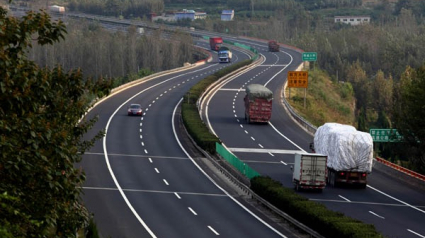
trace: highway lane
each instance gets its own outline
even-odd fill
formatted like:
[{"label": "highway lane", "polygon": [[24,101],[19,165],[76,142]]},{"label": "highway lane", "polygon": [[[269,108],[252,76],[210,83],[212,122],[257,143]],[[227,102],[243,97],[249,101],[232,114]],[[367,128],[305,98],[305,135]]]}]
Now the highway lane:
[{"label": "highway lane", "polygon": [[[292,172],[289,167],[293,164],[293,152],[298,151],[309,151],[308,145],[314,138],[307,133],[291,120],[281,105],[281,89],[288,70],[294,70],[300,63],[300,54],[284,48],[285,53],[267,53],[264,46],[259,48],[256,42],[259,51],[266,56],[265,66],[258,67],[226,84],[219,90],[209,102],[205,121],[209,121],[213,129],[220,139],[240,158],[261,174],[270,176],[279,181],[285,186],[292,187]],[[345,213],[350,216],[376,226],[377,230],[389,237],[425,237],[424,215],[425,193],[409,187],[378,172],[373,172],[369,178],[369,185],[367,189],[346,188],[326,188],[323,194],[302,192],[302,194],[311,199],[324,203],[328,208]],[[274,93],[273,114],[269,125],[247,124],[244,119],[244,109],[243,98],[245,94],[244,89],[248,83],[258,83],[268,86]]]},{"label": "highway lane", "polygon": [[[97,142],[91,151],[85,155],[80,165],[85,171],[87,179],[84,185],[84,201],[90,211],[95,214],[95,219],[103,237],[214,237],[219,235],[226,237],[285,237],[281,233],[265,223],[262,219],[255,217],[241,206],[238,197],[229,196],[205,176],[182,149],[174,135],[172,124],[173,115],[179,101],[189,88],[199,80],[225,66],[212,62],[194,69],[161,77],[133,87],[112,96],[97,106],[88,114],[89,118],[99,114],[99,121],[87,135],[89,139],[93,132],[107,127],[107,135],[101,142]],[[126,115],[126,105],[132,103],[141,103],[145,113],[143,117],[130,117]],[[236,53],[240,61],[248,57],[244,54]]]}]

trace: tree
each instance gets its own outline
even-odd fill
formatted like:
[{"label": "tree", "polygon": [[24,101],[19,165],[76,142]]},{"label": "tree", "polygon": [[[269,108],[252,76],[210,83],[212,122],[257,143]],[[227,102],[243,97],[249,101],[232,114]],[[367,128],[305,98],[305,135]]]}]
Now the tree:
[{"label": "tree", "polygon": [[420,171],[425,172],[425,103],[425,64],[417,69],[414,69],[408,67],[402,76],[400,82],[395,89],[393,98],[394,104],[393,112],[394,116],[394,123],[395,127],[403,137],[408,148],[405,155],[410,161]]},{"label": "tree", "polygon": [[43,45],[50,45],[64,38],[66,31],[63,21],[53,22],[46,12],[30,12],[20,19],[7,16],[7,12],[0,7],[0,159],[0,235],[16,237],[75,237],[77,229],[81,228],[88,222],[88,212],[80,203],[81,185],[85,178],[83,171],[74,167],[75,163],[80,162],[84,153],[104,133],[100,132],[90,140],[83,140],[83,136],[95,123],[96,119],[79,122],[88,109],[93,97],[101,97],[110,91],[110,82],[102,80],[84,80],[80,69],[65,73],[59,65],[52,69],[39,67],[27,58],[26,53],[33,43]]}]

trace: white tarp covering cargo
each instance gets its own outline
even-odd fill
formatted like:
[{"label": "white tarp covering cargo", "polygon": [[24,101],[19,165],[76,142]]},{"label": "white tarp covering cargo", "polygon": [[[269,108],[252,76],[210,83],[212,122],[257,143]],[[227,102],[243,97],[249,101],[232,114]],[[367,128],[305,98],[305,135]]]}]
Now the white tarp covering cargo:
[{"label": "white tarp covering cargo", "polygon": [[247,85],[246,92],[250,100],[252,100],[256,98],[263,98],[269,100],[269,101],[272,100],[273,96],[273,94],[271,90],[260,84],[249,84],[251,85]]},{"label": "white tarp covering cargo", "polygon": [[327,166],[338,171],[347,170],[368,172],[372,172],[373,154],[373,140],[369,133],[358,131],[352,126],[335,123],[326,123],[319,127],[316,132],[314,138],[314,148],[317,153],[328,155]]}]

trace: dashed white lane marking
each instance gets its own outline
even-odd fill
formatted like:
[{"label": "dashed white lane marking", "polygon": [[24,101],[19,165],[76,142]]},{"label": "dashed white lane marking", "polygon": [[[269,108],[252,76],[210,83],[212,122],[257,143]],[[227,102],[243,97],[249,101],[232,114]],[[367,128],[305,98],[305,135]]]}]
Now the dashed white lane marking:
[{"label": "dashed white lane marking", "polygon": [[140,135],[140,139],[143,139],[143,135]]},{"label": "dashed white lane marking", "polygon": [[244,125],[240,124],[240,127],[243,128],[243,126]]},{"label": "dashed white lane marking", "polygon": [[210,226],[207,227],[216,235],[218,236],[221,235]]},{"label": "dashed white lane marking", "polygon": [[177,198],[180,199],[181,199],[181,198],[177,192],[174,193]]},{"label": "dashed white lane marking", "polygon": [[288,164],[282,161],[280,161],[282,164],[286,165]]},{"label": "dashed white lane marking", "polygon": [[168,186],[169,184],[166,179],[163,179],[164,183]]},{"label": "dashed white lane marking", "polygon": [[145,148],[144,152],[147,154],[148,154],[148,152]]},{"label": "dashed white lane marking", "polygon": [[156,173],[160,174],[158,173],[160,173],[158,169],[156,167],[155,169]]},{"label": "dashed white lane marking", "polygon": [[248,134],[248,131],[246,130],[243,131],[247,134]]},{"label": "dashed white lane marking", "polygon": [[141,142],[141,145],[144,146],[144,142]]},{"label": "dashed white lane marking", "polygon": [[270,152],[267,153],[274,157],[274,155]]},{"label": "dashed white lane marking", "polygon": [[164,94],[160,94],[160,97],[164,96],[162,95]]},{"label": "dashed white lane marking", "polygon": [[385,217],[379,215],[371,211],[368,212],[382,219],[385,219]]},{"label": "dashed white lane marking", "polygon": [[140,127],[144,124],[141,122],[140,125]]},{"label": "dashed white lane marking", "polygon": [[142,129],[139,129],[139,132],[142,132]]},{"label": "dashed white lane marking", "polygon": [[255,141],[255,138],[253,137],[250,138],[254,141]]},{"label": "dashed white lane marking", "polygon": [[260,146],[258,147],[264,148],[262,144],[257,144]]},{"label": "dashed white lane marking", "polygon": [[409,229],[406,230],[408,231],[418,236],[418,237],[425,238],[425,236],[422,235]]},{"label": "dashed white lane marking", "polygon": [[190,207],[188,207],[189,210],[196,216],[197,216],[197,213]]},{"label": "dashed white lane marking", "polygon": [[149,159],[149,162],[152,163],[153,163],[153,161],[150,157]]},{"label": "dashed white lane marking", "polygon": [[348,202],[352,202],[350,200],[340,195],[338,195],[339,197]]}]

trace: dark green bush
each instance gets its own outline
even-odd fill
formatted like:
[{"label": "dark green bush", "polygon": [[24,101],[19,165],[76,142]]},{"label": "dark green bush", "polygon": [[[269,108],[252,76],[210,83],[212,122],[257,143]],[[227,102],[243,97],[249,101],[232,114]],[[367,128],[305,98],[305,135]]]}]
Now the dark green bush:
[{"label": "dark green bush", "polygon": [[322,235],[326,237],[336,237],[357,238],[364,237],[373,238],[384,237],[378,233],[373,225],[362,223],[362,222],[346,216],[344,214],[327,209],[325,205],[312,201],[310,201],[306,198],[297,194],[291,189],[283,187],[280,182],[274,180],[269,177],[260,176],[251,179],[251,189],[257,194],[284,212]]}]

